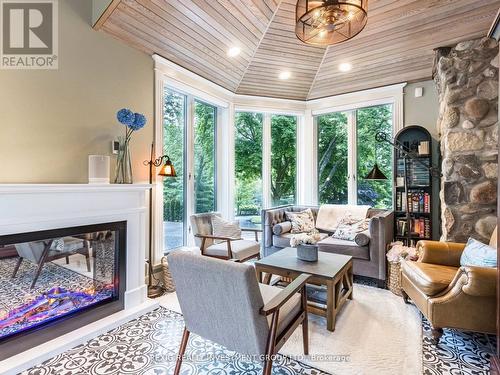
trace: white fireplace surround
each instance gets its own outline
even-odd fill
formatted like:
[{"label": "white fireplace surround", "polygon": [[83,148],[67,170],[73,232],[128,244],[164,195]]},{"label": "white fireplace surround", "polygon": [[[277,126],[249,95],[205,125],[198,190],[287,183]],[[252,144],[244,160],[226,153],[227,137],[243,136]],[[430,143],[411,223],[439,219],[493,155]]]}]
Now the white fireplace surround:
[{"label": "white fireplace surround", "polygon": [[143,184],[121,185],[51,184],[0,184],[0,235],[4,235],[120,221],[127,221],[126,288],[124,299],[124,310],[85,326],[79,329],[0,362],[1,374],[15,374],[101,334],[156,307],[157,303],[147,298],[147,287],[145,283],[145,269],[144,262],[146,253],[147,229],[147,192],[151,185]]}]

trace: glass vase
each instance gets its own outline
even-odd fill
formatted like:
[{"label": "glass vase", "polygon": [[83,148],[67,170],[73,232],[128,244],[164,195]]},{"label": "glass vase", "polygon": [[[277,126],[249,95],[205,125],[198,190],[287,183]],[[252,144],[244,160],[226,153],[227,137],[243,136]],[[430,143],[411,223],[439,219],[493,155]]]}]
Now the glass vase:
[{"label": "glass vase", "polygon": [[116,169],[115,178],[115,183],[120,184],[132,184],[133,182],[132,170],[129,143],[129,141],[124,138],[119,138],[119,148],[118,152]]}]

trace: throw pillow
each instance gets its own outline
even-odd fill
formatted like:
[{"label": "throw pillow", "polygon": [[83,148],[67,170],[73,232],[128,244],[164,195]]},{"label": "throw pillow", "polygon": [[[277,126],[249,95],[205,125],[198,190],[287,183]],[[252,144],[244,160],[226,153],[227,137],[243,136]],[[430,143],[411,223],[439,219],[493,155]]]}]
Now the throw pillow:
[{"label": "throw pillow", "polygon": [[[362,219],[357,221],[349,220],[349,224],[343,223],[339,223],[336,230],[332,236],[334,238],[351,241],[356,241],[356,235],[365,231],[367,231],[369,225],[370,219]],[[362,242],[366,241],[366,237],[361,236],[359,239],[361,243]],[[365,246],[361,245],[357,244],[360,246]]]},{"label": "throw pillow", "polygon": [[314,218],[312,212],[310,208],[300,212],[285,212],[286,217],[291,223],[292,227],[290,232],[293,234],[302,233],[307,233],[313,231],[315,228]]},{"label": "throw pillow", "polygon": [[364,230],[355,234],[354,238],[354,242],[359,246],[367,246],[369,243],[371,238],[368,230]]},{"label": "throw pillow", "polygon": [[[235,238],[241,238],[241,230],[239,226],[239,221],[231,222],[227,221],[218,216],[213,216],[211,220],[212,224],[212,234],[215,236]],[[214,240],[214,243],[218,243],[225,242],[224,240]]]},{"label": "throw pillow", "polygon": [[284,221],[273,226],[273,233],[276,235],[280,235],[285,233],[290,232],[290,231],[292,227],[292,223],[289,221]]},{"label": "throw pillow", "polygon": [[470,237],[461,256],[460,263],[461,266],[467,266],[490,267],[496,267],[497,263],[497,250]]}]

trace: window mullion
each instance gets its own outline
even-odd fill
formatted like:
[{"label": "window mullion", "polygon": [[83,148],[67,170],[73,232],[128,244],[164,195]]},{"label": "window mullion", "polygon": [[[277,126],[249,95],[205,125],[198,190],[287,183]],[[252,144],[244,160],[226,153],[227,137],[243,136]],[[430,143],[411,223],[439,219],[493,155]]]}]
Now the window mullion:
[{"label": "window mullion", "polygon": [[264,116],[263,131],[263,138],[262,163],[263,161],[262,170],[262,200],[263,208],[267,208],[271,207],[271,142],[272,144],[271,135],[271,114],[265,112]]},{"label": "window mullion", "polygon": [[357,162],[356,139],[356,111],[354,110],[347,113],[348,129],[348,204],[357,204]]}]

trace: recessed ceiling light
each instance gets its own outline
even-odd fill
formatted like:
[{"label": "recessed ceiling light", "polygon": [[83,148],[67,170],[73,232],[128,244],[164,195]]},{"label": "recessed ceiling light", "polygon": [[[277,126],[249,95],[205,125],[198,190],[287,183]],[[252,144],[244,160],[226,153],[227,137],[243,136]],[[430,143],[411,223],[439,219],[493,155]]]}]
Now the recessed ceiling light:
[{"label": "recessed ceiling light", "polygon": [[291,76],[291,72],[289,71],[284,71],[279,74],[279,79],[284,80],[289,79]]},{"label": "recessed ceiling light", "polygon": [[229,48],[228,52],[227,50],[227,55],[230,57],[235,57],[239,55],[241,51],[241,48],[236,46]]},{"label": "recessed ceiling light", "polygon": [[341,63],[338,68],[342,72],[348,72],[352,69],[352,65],[349,63]]}]

